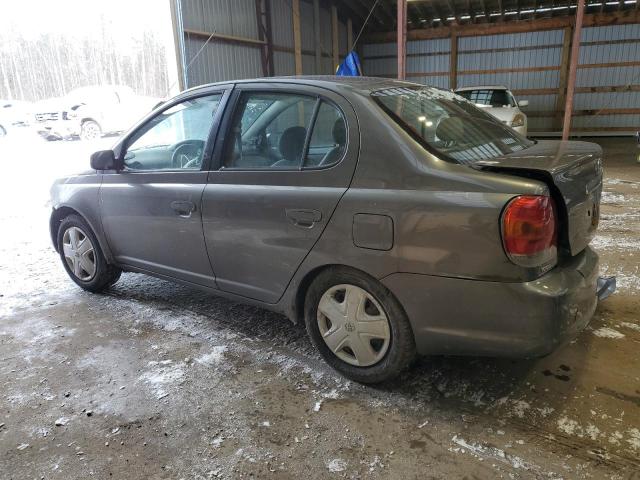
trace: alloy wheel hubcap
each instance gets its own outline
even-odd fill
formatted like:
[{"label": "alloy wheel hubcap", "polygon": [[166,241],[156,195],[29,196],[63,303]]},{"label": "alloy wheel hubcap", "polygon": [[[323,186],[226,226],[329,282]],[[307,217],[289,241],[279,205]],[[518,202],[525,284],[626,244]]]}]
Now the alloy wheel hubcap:
[{"label": "alloy wheel hubcap", "polygon": [[79,227],[70,227],[64,232],[63,239],[63,255],[71,272],[79,279],[83,281],[90,281],[94,276],[96,272],[96,261],[94,248],[88,236]]},{"label": "alloy wheel hubcap", "polygon": [[323,294],[318,305],[317,314],[317,320],[320,333],[327,347],[339,358],[349,364],[362,367],[371,366],[381,361],[388,349],[391,337],[388,319],[386,314],[375,298],[365,290],[354,285],[346,284],[340,284],[332,287]]},{"label": "alloy wheel hubcap", "polygon": [[98,129],[95,125],[91,124],[89,124],[84,126],[84,137],[88,139],[93,139],[98,137]]}]

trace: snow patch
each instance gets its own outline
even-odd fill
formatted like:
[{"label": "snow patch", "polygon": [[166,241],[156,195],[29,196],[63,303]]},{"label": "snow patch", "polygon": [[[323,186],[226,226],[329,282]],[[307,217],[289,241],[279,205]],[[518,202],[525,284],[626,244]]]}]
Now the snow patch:
[{"label": "snow patch", "polygon": [[227,350],[227,346],[221,345],[223,346],[214,346],[211,352],[205,354],[195,359],[195,362],[202,365],[212,365],[220,362],[224,358],[224,354]]},{"label": "snow patch", "polygon": [[[483,445],[467,441],[457,435],[454,435],[451,441],[463,449],[462,454],[467,451],[473,455],[482,459],[487,458],[492,458],[510,466],[516,469],[530,470],[531,471],[540,472],[540,468],[537,466],[528,462],[517,456],[508,453],[495,447]],[[460,449],[454,449],[454,451],[458,451]]]},{"label": "snow patch", "polygon": [[577,422],[564,416],[558,420],[557,425],[558,429],[564,433],[568,435],[574,435],[577,429],[581,430]]},{"label": "snow patch", "polygon": [[626,440],[634,450],[640,450],[640,430],[637,428],[633,428],[629,430],[628,431],[630,438]]},{"label": "snow patch", "polygon": [[593,331],[593,334],[601,338],[617,339],[621,339],[625,337],[625,335],[618,331],[608,327],[602,327]]},{"label": "snow patch", "polygon": [[162,361],[164,362],[149,362],[154,368],[142,374],[139,379],[149,385],[156,395],[158,399],[163,398],[167,395],[166,388],[182,379],[184,376],[184,364],[172,364],[172,362]]},{"label": "snow patch", "polygon": [[615,193],[608,191],[602,191],[601,203],[606,204],[621,204],[626,202],[626,199],[624,195]]},{"label": "snow patch", "polygon": [[326,463],[326,466],[330,473],[337,473],[345,471],[347,467],[347,462],[344,460],[340,458],[335,458],[337,459],[333,459]]},{"label": "snow patch", "polygon": [[640,325],[634,323],[626,322],[622,322],[620,325],[620,326],[637,331],[640,331]]},{"label": "snow patch", "polygon": [[527,402],[523,400],[516,400],[518,401],[514,401],[512,410],[515,415],[519,418],[523,418],[525,414],[526,411],[530,409],[530,404]]}]

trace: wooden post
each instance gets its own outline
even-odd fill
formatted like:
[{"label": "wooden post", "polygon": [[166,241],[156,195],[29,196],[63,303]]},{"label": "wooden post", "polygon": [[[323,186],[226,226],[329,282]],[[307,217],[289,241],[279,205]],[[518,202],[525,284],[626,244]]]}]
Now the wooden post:
[{"label": "wooden post", "polygon": [[406,78],[406,50],[407,28],[407,0],[397,0],[397,31],[398,71],[397,73],[398,79],[403,80]]},{"label": "wooden post", "polygon": [[562,139],[567,140],[569,136],[571,124],[571,120],[577,68],[579,59],[579,52],[581,35],[581,31],[584,14],[585,3],[584,0],[578,0],[571,52],[570,64],[567,89],[564,117]]},{"label": "wooden post", "polygon": [[300,7],[299,0],[292,0],[292,19],[293,23],[294,43],[295,71],[295,75],[303,75],[302,60],[301,30],[300,27]]},{"label": "wooden post", "polygon": [[[184,30],[181,14],[177,10],[176,2],[172,1],[170,3],[169,1],[172,24],[174,47],[175,61],[175,76],[177,76],[178,88],[179,88],[178,92],[166,92],[169,94],[173,95],[187,88],[187,78],[185,66]],[[170,64],[168,68],[170,75],[174,71]]]},{"label": "wooden post", "polygon": [[314,30],[315,52],[315,74],[319,76],[322,72],[322,53],[321,48],[320,15],[320,0],[313,0],[314,16]]},{"label": "wooden post", "polygon": [[563,129],[562,128],[560,112],[562,112],[565,105],[567,84],[567,79],[569,71],[569,67],[573,29],[570,25],[564,28],[563,37],[563,44],[561,54],[561,60],[559,76],[559,87],[557,96],[556,109],[555,109],[558,115],[553,118],[553,128],[559,130]]},{"label": "wooden post", "polygon": [[339,40],[338,21],[337,8],[334,3],[331,6],[332,34],[332,48],[333,73],[334,75],[339,65]]},{"label": "wooden post", "polygon": [[271,25],[270,0],[255,0],[256,8],[256,15],[258,31],[258,38],[263,43],[261,46],[261,58],[263,77],[274,76],[273,54],[273,50],[271,30]]},{"label": "wooden post", "polygon": [[450,71],[449,88],[453,90],[457,89],[457,70],[458,40],[458,36],[454,33],[452,33],[450,42]]},{"label": "wooden post", "polygon": [[352,19],[349,17],[347,20],[347,47],[349,53],[353,48],[353,28]]}]

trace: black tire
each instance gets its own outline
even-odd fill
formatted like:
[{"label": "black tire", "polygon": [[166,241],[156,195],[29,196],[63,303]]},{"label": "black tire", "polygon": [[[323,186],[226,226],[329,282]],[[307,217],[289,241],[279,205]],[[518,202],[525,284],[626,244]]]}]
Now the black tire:
[{"label": "black tire", "polygon": [[81,128],[80,138],[83,140],[91,140],[102,137],[102,130],[100,125],[95,121],[91,120],[87,120],[82,123]]},{"label": "black tire", "polygon": [[[395,378],[412,364],[416,357],[416,350],[414,337],[411,326],[402,306],[388,289],[375,279],[356,270],[344,267],[330,267],[319,274],[313,281],[306,293],[304,314],[307,332],[312,342],[329,365],[348,378],[361,383],[379,383]],[[342,284],[350,284],[362,288],[379,303],[387,317],[391,338],[386,353],[378,362],[370,366],[363,367],[352,365],[344,361],[334,354],[323,340],[318,323],[318,305],[324,293],[331,288]]]},{"label": "black tire", "polygon": [[[93,231],[84,219],[77,215],[73,214],[64,218],[59,225],[57,236],[57,242],[59,254],[63,265],[69,276],[76,284],[85,290],[96,293],[104,290],[116,283],[122,273],[120,269],[107,263],[98,241]],[[93,248],[93,255],[95,266],[95,272],[90,279],[84,280],[78,277],[71,269],[65,257],[64,252],[63,238],[66,231],[72,227],[79,228],[86,236],[90,241]]]}]

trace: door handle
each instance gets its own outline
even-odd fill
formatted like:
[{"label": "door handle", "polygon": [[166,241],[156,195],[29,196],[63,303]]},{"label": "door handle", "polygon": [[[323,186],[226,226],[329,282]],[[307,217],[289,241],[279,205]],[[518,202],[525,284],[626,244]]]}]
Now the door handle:
[{"label": "door handle", "polygon": [[288,219],[295,225],[304,228],[311,228],[318,222],[322,219],[322,215],[320,211],[316,210],[308,209],[286,209],[285,212]]},{"label": "door handle", "polygon": [[171,207],[178,216],[185,218],[189,218],[194,211],[196,210],[196,206],[193,202],[189,201],[171,201]]}]

